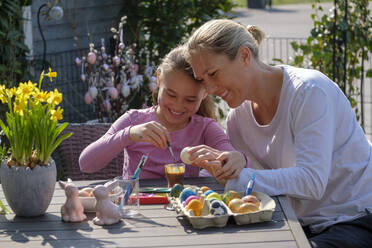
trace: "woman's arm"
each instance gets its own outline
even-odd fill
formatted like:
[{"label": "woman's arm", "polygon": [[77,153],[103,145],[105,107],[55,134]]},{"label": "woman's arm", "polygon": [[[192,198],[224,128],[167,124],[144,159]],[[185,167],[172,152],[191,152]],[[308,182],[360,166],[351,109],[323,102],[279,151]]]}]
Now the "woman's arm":
[{"label": "woman's arm", "polygon": [[[297,95],[290,109],[291,113],[291,120],[289,124],[292,131],[294,142],[295,166],[287,168],[268,170],[254,170],[256,174],[255,186],[255,190],[271,195],[275,195],[286,194],[293,197],[304,199],[321,199],[325,191],[331,168],[334,136],[336,129],[335,120],[336,106],[338,103],[333,99],[322,89],[315,86]],[[237,179],[229,180],[226,185],[226,189],[244,190],[250,178],[253,171],[252,169],[243,169],[241,173]]]}]

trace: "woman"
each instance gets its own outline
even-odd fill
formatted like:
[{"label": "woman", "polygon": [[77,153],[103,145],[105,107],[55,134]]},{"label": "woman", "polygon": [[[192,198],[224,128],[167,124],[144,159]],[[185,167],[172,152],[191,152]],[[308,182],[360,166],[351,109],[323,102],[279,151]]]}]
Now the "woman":
[{"label": "woman", "polygon": [[[255,190],[271,195],[287,194],[291,199],[293,207],[307,234],[313,247],[372,247],[372,178],[371,146],[358,123],[348,100],[335,83],[318,71],[283,65],[271,66],[260,61],[258,47],[264,36],[263,32],[254,26],[245,27],[230,20],[212,20],[195,31],[188,41],[187,57],[192,66],[195,76],[206,88],[208,93],[220,96],[232,109],[229,113],[227,121],[227,132],[234,147],[249,154],[262,165],[262,169],[244,168],[238,178],[227,181],[226,189],[244,190],[254,171],[256,175]],[[223,169],[220,176],[224,175]]]}]

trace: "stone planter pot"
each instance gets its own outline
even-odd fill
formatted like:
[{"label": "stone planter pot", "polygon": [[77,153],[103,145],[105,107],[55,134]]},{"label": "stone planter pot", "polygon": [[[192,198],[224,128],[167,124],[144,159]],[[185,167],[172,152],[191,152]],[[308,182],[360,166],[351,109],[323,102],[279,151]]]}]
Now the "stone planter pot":
[{"label": "stone planter pot", "polygon": [[56,167],[54,160],[50,159],[48,166],[41,166],[37,165],[33,169],[13,166],[9,167],[5,164],[5,160],[1,161],[0,173],[1,183],[6,200],[13,211],[17,216],[30,217],[43,215],[46,211],[49,205],[53,195],[56,182],[56,178],[57,174]]}]

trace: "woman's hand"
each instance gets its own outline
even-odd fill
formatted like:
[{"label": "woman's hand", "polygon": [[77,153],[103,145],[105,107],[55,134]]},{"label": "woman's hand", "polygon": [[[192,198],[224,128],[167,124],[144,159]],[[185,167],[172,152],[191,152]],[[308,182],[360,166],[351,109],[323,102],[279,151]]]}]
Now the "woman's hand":
[{"label": "woman's hand", "polygon": [[192,165],[201,167],[209,171],[208,172],[219,180],[224,180],[238,177],[238,176],[241,171],[246,165],[246,160],[243,154],[237,151],[220,151],[205,145],[199,145],[201,146],[196,146],[189,149],[187,153],[190,153],[190,160],[194,162]]},{"label": "woman's hand", "polygon": [[161,149],[166,149],[167,147],[167,142],[170,142],[170,136],[168,131],[164,126],[157,122],[153,121],[145,123],[134,126],[131,127],[129,131],[129,138],[134,142],[148,142]]},{"label": "woman's hand", "polygon": [[216,174],[216,178],[220,180],[225,179],[237,178],[239,175],[241,171],[246,165],[247,162],[244,155],[240,152],[236,151],[228,151],[230,152],[225,152],[221,153],[219,157],[215,159],[221,161],[222,167]]}]

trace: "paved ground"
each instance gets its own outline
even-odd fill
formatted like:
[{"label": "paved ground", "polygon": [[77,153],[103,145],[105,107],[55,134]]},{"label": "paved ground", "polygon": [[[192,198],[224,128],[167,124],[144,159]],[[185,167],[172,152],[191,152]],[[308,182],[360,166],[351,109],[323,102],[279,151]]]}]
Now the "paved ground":
[{"label": "paved ground", "polygon": [[[275,6],[275,0],[273,0],[273,9],[256,9],[240,8],[236,9],[237,17],[235,20],[245,25],[252,24],[259,26],[264,31],[267,36],[274,37],[304,38],[308,37],[313,26],[313,22],[310,16],[314,11],[312,8],[311,4],[304,4],[282,5]],[[325,11],[327,11],[333,7],[333,3],[323,3],[322,5]]]}]

